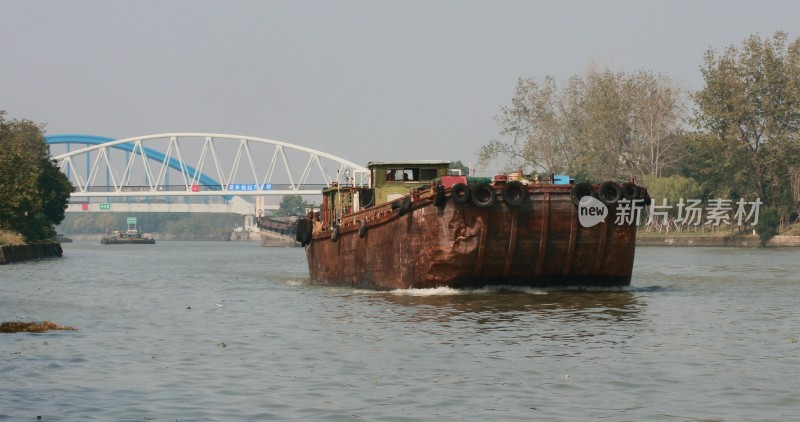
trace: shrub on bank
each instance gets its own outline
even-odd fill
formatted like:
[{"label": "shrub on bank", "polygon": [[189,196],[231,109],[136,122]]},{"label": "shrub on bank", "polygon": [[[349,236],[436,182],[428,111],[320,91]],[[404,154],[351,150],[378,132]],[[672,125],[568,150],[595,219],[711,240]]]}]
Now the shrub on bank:
[{"label": "shrub on bank", "polygon": [[23,237],[17,233],[9,231],[0,230],[0,245],[9,245],[9,246],[26,244]]},{"label": "shrub on bank", "polygon": [[769,239],[778,234],[778,230],[780,226],[780,220],[777,211],[771,208],[763,211],[760,217],[759,224],[754,227],[761,241],[763,247]]}]

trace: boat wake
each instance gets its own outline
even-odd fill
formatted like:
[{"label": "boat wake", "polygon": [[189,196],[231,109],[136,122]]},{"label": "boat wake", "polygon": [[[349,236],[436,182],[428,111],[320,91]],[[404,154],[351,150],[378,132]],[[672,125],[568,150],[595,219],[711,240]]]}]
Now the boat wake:
[{"label": "boat wake", "polygon": [[534,295],[544,295],[553,293],[576,292],[596,292],[603,293],[626,292],[649,292],[661,290],[660,286],[637,287],[631,286],[582,286],[542,287],[538,288],[521,286],[503,285],[495,285],[479,288],[459,288],[441,287],[422,289],[415,288],[390,290],[386,293],[397,296],[412,296],[421,297],[466,295],[483,294],[499,294],[516,293]]},{"label": "boat wake", "polygon": [[290,286],[303,286],[308,285],[310,284],[308,279],[306,278],[293,278],[285,280],[285,283]]},{"label": "boat wake", "polygon": [[533,294],[537,295],[549,293],[547,289],[515,286],[487,286],[480,288],[466,288],[462,289],[447,287],[441,287],[421,289],[416,288],[404,289],[396,289],[387,292],[390,294],[400,296],[413,296],[420,297],[443,296],[466,295],[482,294],[515,293]]}]

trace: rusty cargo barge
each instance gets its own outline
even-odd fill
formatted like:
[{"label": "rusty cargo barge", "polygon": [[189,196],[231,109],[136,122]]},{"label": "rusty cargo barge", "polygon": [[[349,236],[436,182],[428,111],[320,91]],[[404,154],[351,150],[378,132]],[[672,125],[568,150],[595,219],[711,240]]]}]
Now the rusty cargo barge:
[{"label": "rusty cargo barge", "polygon": [[476,288],[492,285],[542,287],[567,286],[625,286],[630,284],[635,250],[636,223],[613,224],[613,219],[590,227],[579,225],[579,201],[586,196],[598,198],[612,210],[619,200],[641,198],[647,191],[632,183],[576,184],[572,181],[560,184],[549,181],[512,180],[507,175],[490,178],[471,178],[447,175],[449,161],[416,161],[412,162],[374,162],[369,164],[370,180],[367,187],[334,183],[323,190],[323,207],[298,221],[296,238],[306,250],[311,283],[383,289],[431,288],[435,287]]}]

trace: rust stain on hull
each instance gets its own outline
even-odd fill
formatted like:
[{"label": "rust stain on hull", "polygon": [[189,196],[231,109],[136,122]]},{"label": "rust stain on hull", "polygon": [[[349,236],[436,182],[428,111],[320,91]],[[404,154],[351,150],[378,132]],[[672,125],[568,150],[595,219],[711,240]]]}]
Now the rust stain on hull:
[{"label": "rust stain on hull", "polygon": [[577,285],[594,286],[624,286],[630,284],[634,259],[636,228],[633,224],[614,224],[614,220],[591,227],[580,226],[577,211],[570,194],[572,186],[529,185],[525,200],[518,204],[510,204],[502,198],[500,187],[495,187],[497,195],[493,204],[480,207],[470,202],[456,203],[447,189],[444,203],[437,206],[436,190],[432,188],[413,194],[405,212],[389,203],[346,214],[335,228],[315,228],[306,248],[310,277],[313,283],[381,289],[427,288],[445,286],[460,288],[505,285],[540,287]]}]

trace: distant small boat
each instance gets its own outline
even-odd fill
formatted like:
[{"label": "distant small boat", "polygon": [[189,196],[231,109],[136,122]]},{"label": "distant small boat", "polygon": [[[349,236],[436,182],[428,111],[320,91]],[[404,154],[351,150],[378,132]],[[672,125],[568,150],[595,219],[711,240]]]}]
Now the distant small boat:
[{"label": "distant small boat", "polygon": [[73,241],[72,239],[67,237],[62,233],[57,233],[57,236],[56,241],[60,243],[72,243]]},{"label": "distant small boat", "polygon": [[114,231],[108,235],[102,237],[101,244],[105,245],[118,244],[155,244],[155,239],[152,237],[146,237],[136,229],[130,229],[126,231]]}]

